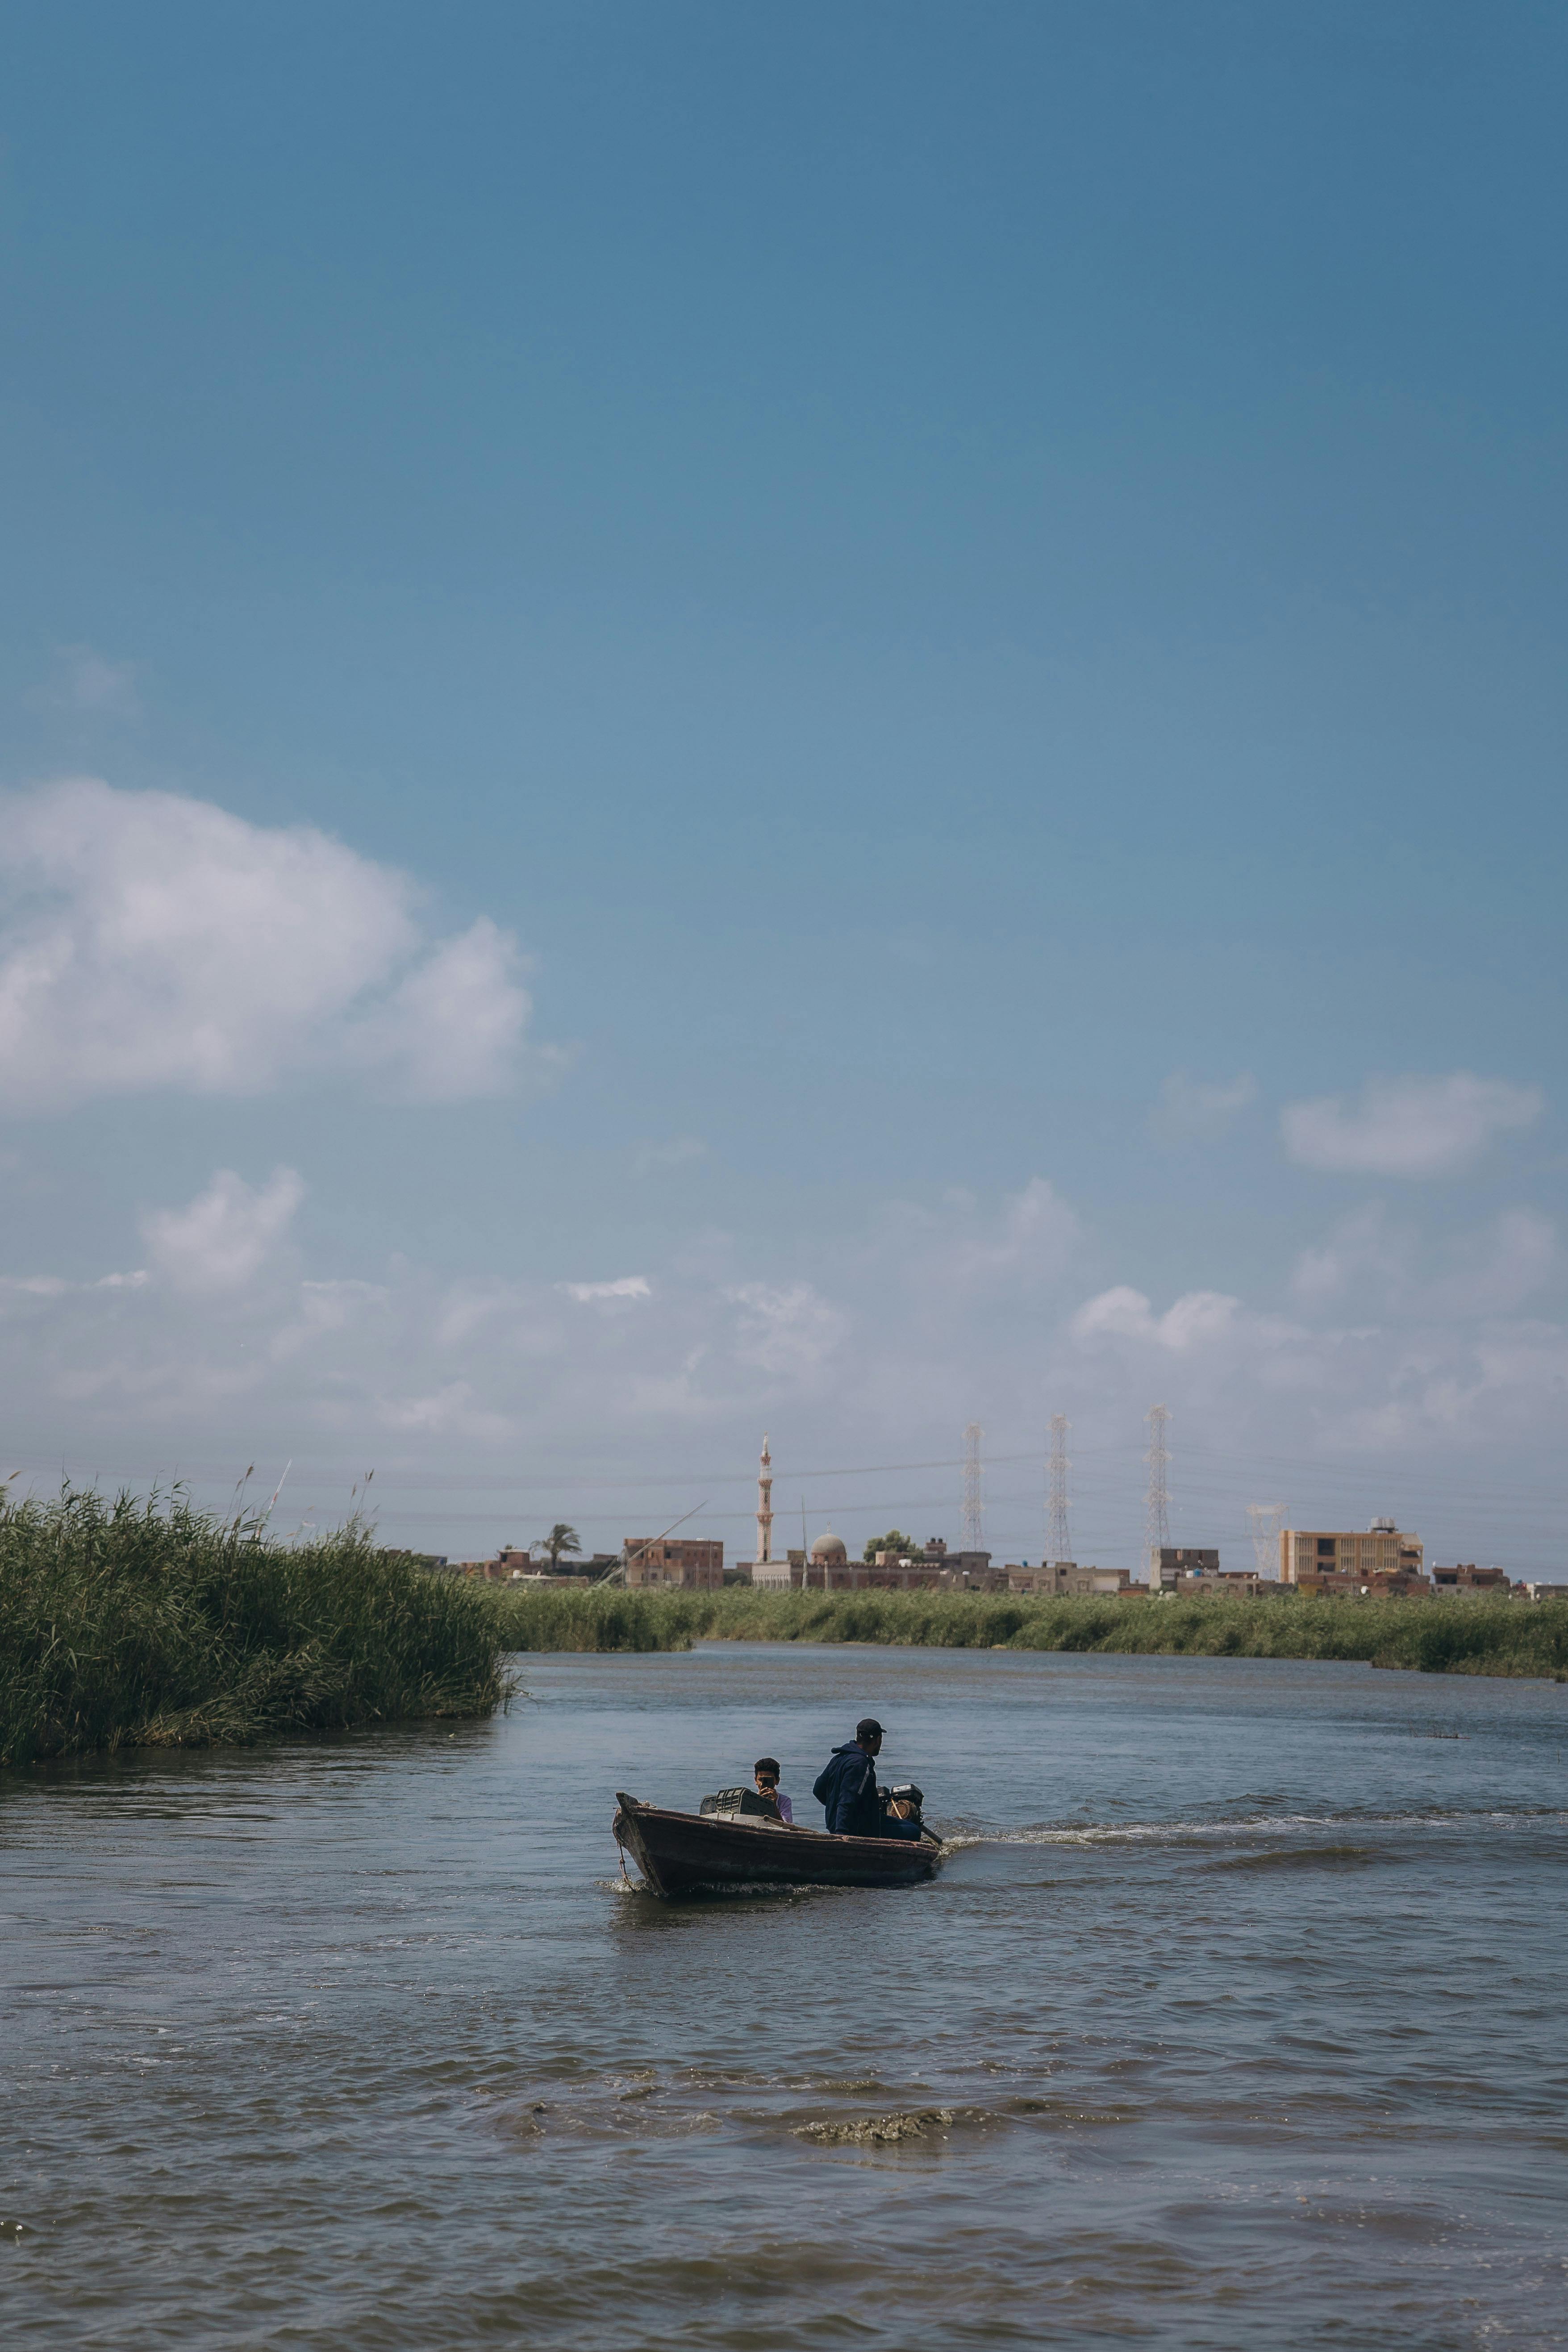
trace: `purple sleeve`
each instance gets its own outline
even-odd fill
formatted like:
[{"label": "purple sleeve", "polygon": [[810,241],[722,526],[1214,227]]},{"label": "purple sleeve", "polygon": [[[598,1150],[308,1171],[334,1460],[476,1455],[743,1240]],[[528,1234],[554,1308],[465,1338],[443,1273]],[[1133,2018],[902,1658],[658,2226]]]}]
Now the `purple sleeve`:
[{"label": "purple sleeve", "polygon": [[781,1792],[776,1792],[776,1799],[782,1818],[786,1824],[793,1825],[793,1810],[790,1798]]}]

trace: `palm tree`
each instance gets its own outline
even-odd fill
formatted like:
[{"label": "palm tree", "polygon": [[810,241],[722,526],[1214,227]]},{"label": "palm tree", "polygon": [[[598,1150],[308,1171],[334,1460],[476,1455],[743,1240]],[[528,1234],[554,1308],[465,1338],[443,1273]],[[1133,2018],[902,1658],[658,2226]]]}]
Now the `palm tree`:
[{"label": "palm tree", "polygon": [[560,1559],[563,1554],[582,1554],[583,1548],[576,1530],[567,1523],[557,1522],[541,1541],[541,1547],[548,1555],[552,1574],[558,1571]]}]

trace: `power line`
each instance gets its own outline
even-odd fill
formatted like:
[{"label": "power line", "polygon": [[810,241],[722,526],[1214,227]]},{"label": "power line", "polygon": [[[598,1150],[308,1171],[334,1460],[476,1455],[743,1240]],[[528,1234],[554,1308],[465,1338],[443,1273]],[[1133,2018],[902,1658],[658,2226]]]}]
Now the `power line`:
[{"label": "power line", "polygon": [[[1194,1465],[1238,1465],[1249,1484],[1257,1472],[1277,1472],[1294,1480],[1308,1475],[1343,1477],[1374,1485],[1415,1482],[1430,1490],[1449,1478],[1462,1480],[1467,1496],[1477,1500],[1527,1501],[1515,1482],[1493,1486],[1477,1480],[1464,1465],[1426,1463],[1415,1454],[1392,1468],[1373,1455],[1311,1451],[1292,1455],[1236,1451],[1190,1440],[1184,1443],[1185,1489],[1203,1486],[1190,1475]],[[579,1491],[633,1492],[695,1484],[751,1486],[755,1473],[735,1471],[606,1476],[569,1467],[518,1478],[456,1466],[449,1470],[403,1473],[377,1469],[376,1486],[382,1491],[511,1493]],[[171,1477],[205,1483],[233,1482],[236,1462],[178,1462],[150,1474],[143,1465],[130,1469],[97,1463],[92,1475],[136,1482],[153,1475],[162,1485]],[[797,1481],[900,1475],[963,1467],[963,1456],[790,1471]],[[312,1465],[309,1456],[294,1455],[294,1481],[341,1477],[347,1484],[363,1476],[363,1469],[348,1462]],[[1131,1441],[1122,1445],[1074,1447],[1073,1466],[1129,1461]],[[58,1476],[65,1466],[59,1455],[42,1456],[13,1451],[7,1463],[25,1472]],[[992,1466],[1039,1461],[1034,1448],[987,1455]],[[1543,1490],[1540,1498],[1542,1509],[1556,1507]]]},{"label": "power line", "polygon": [[[528,1477],[502,1476],[455,1469],[395,1475],[377,1471],[377,1486],[383,1490],[438,1491],[453,1488],[486,1492],[558,1492],[567,1490],[642,1491],[654,1486],[753,1484],[755,1473],[650,1473],[645,1475],[605,1477],[568,1469]],[[134,1482],[153,1475],[161,1484],[172,1477],[184,1482],[220,1483],[232,1481],[236,1474],[235,1462],[185,1463],[149,1474],[143,1466],[130,1471],[99,1465],[92,1475]],[[792,1470],[789,1475],[805,1480],[895,1475],[963,1467],[965,1455],[911,1462]],[[364,1471],[345,1462],[312,1467],[307,1456],[294,1456],[295,1472],[307,1477],[360,1479]],[[8,1458],[21,1469],[58,1476],[64,1466],[59,1457],[30,1455],[14,1451]],[[1035,1451],[991,1456],[994,1462],[1010,1464],[1038,1460]]]}]

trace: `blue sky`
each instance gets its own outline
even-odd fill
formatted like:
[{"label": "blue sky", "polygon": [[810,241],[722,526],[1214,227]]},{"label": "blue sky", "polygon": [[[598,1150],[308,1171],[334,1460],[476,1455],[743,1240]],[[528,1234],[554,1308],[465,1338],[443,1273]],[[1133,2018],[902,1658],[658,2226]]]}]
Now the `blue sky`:
[{"label": "blue sky", "polygon": [[891,1519],[956,1530],[956,1472],[959,1428],[985,1423],[996,1548],[1037,1558],[1044,1422],[1074,1419],[1075,1549],[1131,1564],[1146,1408],[1170,1403],[1177,1535],[1245,1552],[1245,1502],[1279,1499],[1322,1525],[1392,1509],[1443,1555],[1555,1564],[1567,1346],[1560,1248],[1564,22],[1547,6],[406,7],[66,5],[11,11],[3,162],[5,544],[0,595],[0,1354],[15,1467],[224,1484],[254,1455],[325,1517],[374,1463],[388,1533],[459,1552],[569,1517],[606,1548],[670,1497],[745,1550],[749,1464],[768,1426],[781,1484],[853,1538]]}]

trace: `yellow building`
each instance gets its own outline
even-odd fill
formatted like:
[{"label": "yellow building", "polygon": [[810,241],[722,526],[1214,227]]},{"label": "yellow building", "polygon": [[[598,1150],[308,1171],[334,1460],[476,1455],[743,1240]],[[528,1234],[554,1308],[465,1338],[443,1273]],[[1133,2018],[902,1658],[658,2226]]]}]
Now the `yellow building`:
[{"label": "yellow building", "polygon": [[1285,1528],[1280,1532],[1279,1573],[1281,1582],[1293,1583],[1305,1577],[1335,1572],[1364,1579],[1376,1575],[1422,1573],[1424,1549],[1421,1538],[1400,1531],[1391,1518],[1378,1518],[1364,1531],[1328,1531]]}]

